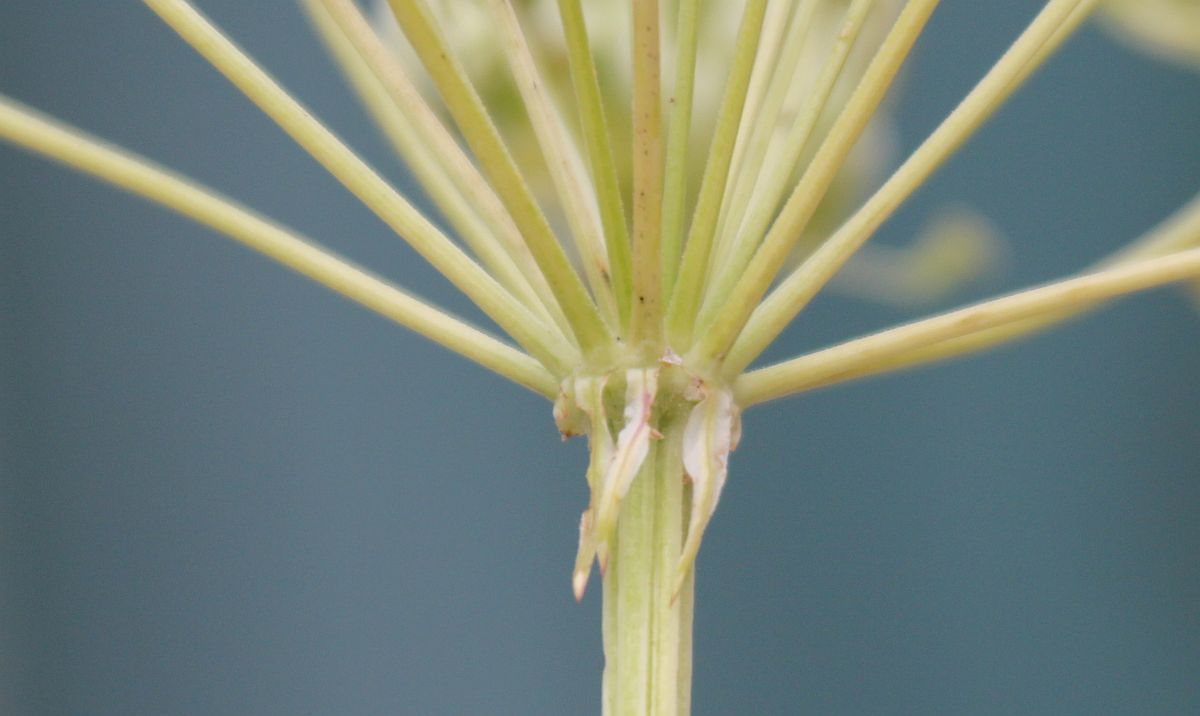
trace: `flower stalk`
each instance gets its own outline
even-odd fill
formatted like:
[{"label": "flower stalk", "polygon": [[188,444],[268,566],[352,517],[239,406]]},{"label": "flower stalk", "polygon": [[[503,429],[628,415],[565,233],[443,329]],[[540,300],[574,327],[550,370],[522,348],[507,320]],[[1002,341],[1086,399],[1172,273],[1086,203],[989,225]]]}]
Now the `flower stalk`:
[{"label": "flower stalk", "polygon": [[661,266],[663,168],[659,0],[633,0],[632,62],[634,74],[632,106],[633,116],[633,189],[632,272],[633,293],[629,339],[646,358],[652,358],[662,351],[662,320],[663,308]]},{"label": "flower stalk", "polygon": [[546,85],[537,68],[515,10],[506,0],[488,0],[512,72],[557,195],[565,214],[588,284],[611,331],[619,332],[619,315],[611,278],[612,272],[597,213],[591,201],[594,195],[583,172],[582,162],[562,120],[545,90]]},{"label": "flower stalk", "polygon": [[457,61],[424,0],[394,0],[389,4],[406,36],[437,86],[441,97],[488,178],[499,194],[566,314],[576,338],[586,358],[593,362],[606,360],[612,345],[612,335],[602,320],[596,305],[568,258],[521,172],[505,145],[465,70]]},{"label": "flower stalk", "polygon": [[459,354],[546,396],[553,396],[557,389],[554,378],[540,363],[490,335],[406,293],[387,282],[315,245],[312,241],[258,215],[211,190],[130,153],[112,147],[55,121],[0,95],[0,138],[113,184],[201,223]]},{"label": "flower stalk", "polygon": [[761,299],[767,292],[850,152],[871,119],[937,5],[939,0],[908,0],[854,92],[797,184],[777,219],[744,269],[736,264],[727,267],[714,284],[715,301],[721,308],[709,323],[702,326],[702,336],[688,356],[697,364],[705,366],[724,361],[726,355]]},{"label": "flower stalk", "polygon": [[678,46],[675,57],[675,78],[673,91],[668,102],[670,110],[664,173],[662,247],[662,301],[666,304],[670,299],[678,273],[685,231],[686,196],[688,188],[688,148],[691,132],[698,38],[699,0],[680,0],[676,32]]},{"label": "flower stalk", "polygon": [[[324,42],[456,236],[445,234],[185,0],[145,0],[147,5],[512,338],[518,348],[427,304],[284,228],[197,184],[0,97],[0,138],[98,177],[207,225],[554,402],[554,417],[564,437],[587,434],[589,502],[582,516],[571,587],[581,599],[595,563],[603,576],[603,713],[607,716],[683,716],[690,713],[695,560],[725,484],[730,455],[739,443],[741,410],[765,401],[847,380],[964,354],[1034,331],[1122,295],[1200,276],[1200,200],[1088,273],[850,341],[765,368],[749,371],[751,363],[909,196],[1075,31],[1099,0],[1051,0],[959,106],[870,198],[830,233],[806,238],[804,262],[771,289],[874,116],[935,8],[938,0],[906,0],[865,70],[846,73],[848,59],[865,26],[889,1],[852,0],[794,118],[785,119],[804,42],[812,42],[823,0],[745,0],[719,107],[704,108],[715,120],[696,197],[689,197],[688,149],[701,113],[695,103],[705,4],[690,0],[675,2],[676,47],[664,38],[659,0],[630,0],[632,72],[627,108],[633,136],[620,144],[607,116],[582,0],[557,0],[573,107],[559,108],[552,69],[539,62],[536,32],[511,0],[487,0],[520,105],[554,192],[540,198],[494,119],[427,0],[389,0],[389,7],[441,99],[438,109],[427,103],[417,80],[350,0],[303,0]],[[616,156],[631,158],[633,191],[623,199]],[[663,57],[674,57],[675,89],[664,101]],[[554,203],[567,226],[554,226],[541,202]],[[842,106],[834,101],[845,84],[855,85]],[[574,238],[574,258],[558,234]]]},{"label": "flower stalk", "polygon": [[322,40],[376,122],[450,224],[490,271],[532,311],[552,322],[566,341],[574,338],[561,307],[518,230],[498,196],[421,95],[404,68],[376,34],[353,0],[303,0],[303,5]]},{"label": "flower stalk", "polygon": [[[869,371],[872,366],[896,360],[914,351],[1006,325],[1017,324],[1049,314],[1069,314],[1114,297],[1200,276],[1200,248],[1193,248],[1160,257],[1127,262],[1075,278],[1024,291],[881,332],[745,374],[738,382],[740,398],[749,404],[830,383],[839,378]],[[1193,230],[1193,240],[1200,239],[1200,230]]]},{"label": "flower stalk", "polygon": [[612,287],[618,306],[622,329],[628,328],[630,310],[632,273],[628,231],[607,117],[603,103],[597,72],[591,50],[580,0],[559,0],[558,5],[569,55],[569,62],[580,122],[608,251]]},{"label": "flower stalk", "polygon": [[733,65],[730,70],[720,112],[711,142],[699,193],[666,318],[668,336],[672,345],[681,351],[691,347],[696,309],[702,293],[721,203],[727,180],[759,42],[767,0],[748,0],[739,29]]},{"label": "flower stalk", "polygon": [[[724,369],[729,375],[741,372],[766,348],[829,280],[895,210],[906,199],[976,130],[1031,73],[1033,69],[1075,29],[1097,0],[1051,0],[997,63],[958,106],[869,200],[764,300],[752,310],[724,361]],[[724,341],[717,334],[709,342],[710,353],[722,352]],[[752,280],[741,280],[748,292],[755,285]],[[764,243],[769,242],[777,230],[773,229]]]},{"label": "flower stalk", "polygon": [[176,0],[146,0],[146,4],[289,134],[349,190],[462,290],[523,346],[558,375],[565,373],[576,363],[574,347],[555,338],[556,334],[533,316],[469,256],[440,231],[407,200],[320,122],[190,4]]},{"label": "flower stalk", "polygon": [[658,422],[662,438],[652,447],[622,503],[620,524],[611,546],[604,575],[605,668],[603,713],[607,716],[674,716],[688,712],[691,688],[691,640],[694,576],[689,569],[682,583],[676,583],[683,541],[687,531],[690,487],[685,485],[681,453],[685,422],[683,416],[667,413]]}]

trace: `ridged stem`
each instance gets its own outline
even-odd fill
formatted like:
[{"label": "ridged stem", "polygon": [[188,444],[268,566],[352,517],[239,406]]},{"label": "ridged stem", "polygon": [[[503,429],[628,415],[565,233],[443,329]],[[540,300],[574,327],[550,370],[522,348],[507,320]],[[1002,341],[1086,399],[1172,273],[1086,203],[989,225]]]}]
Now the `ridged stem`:
[{"label": "ridged stem", "polygon": [[686,528],[690,497],[682,475],[681,445],[684,420],[668,420],[659,426],[664,435],[654,446],[622,502],[616,540],[610,547],[608,566],[604,578],[604,637],[605,659],[603,713],[607,716],[685,716],[690,713],[692,646],[691,633],[694,577],[689,577],[677,599],[672,599],[673,580]]}]

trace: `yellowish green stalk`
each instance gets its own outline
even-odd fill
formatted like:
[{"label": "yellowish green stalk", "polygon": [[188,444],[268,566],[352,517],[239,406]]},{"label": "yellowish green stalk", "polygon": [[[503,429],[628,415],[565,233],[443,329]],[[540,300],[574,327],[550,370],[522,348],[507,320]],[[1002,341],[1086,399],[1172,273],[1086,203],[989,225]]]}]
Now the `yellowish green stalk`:
[{"label": "yellowish green stalk", "polygon": [[[619,668],[619,641],[618,637],[619,619],[619,598],[620,590],[619,571],[612,565],[603,575],[602,598],[602,642],[604,657],[604,664],[602,676],[602,716],[618,716],[618,690],[621,683]],[[616,535],[609,547],[610,552],[620,555],[619,535]]]},{"label": "yellowish green stalk", "polygon": [[652,449],[622,502],[617,531],[616,550],[610,552],[607,569],[618,573],[617,604],[617,671],[619,682],[616,692],[616,715],[627,716],[647,713],[653,687],[652,680],[650,646],[653,623],[654,591],[653,586],[655,495],[658,486],[654,471],[659,452]]},{"label": "yellowish green stalk", "polygon": [[690,664],[691,651],[681,652],[682,616],[672,580],[668,579],[679,561],[686,527],[682,457],[682,424],[667,425],[663,440],[658,448],[653,535],[653,602],[655,609],[651,624],[650,647],[650,664],[654,685],[650,696],[651,704],[650,713],[673,716],[685,713],[680,708],[680,690],[682,685],[681,660]]},{"label": "yellowish green stalk", "polygon": [[281,226],[255,214],[223,196],[133,154],[112,147],[73,128],[67,127],[0,95],[0,138],[103,180],[173,210],[215,230],[386,317],[495,372],[550,398],[558,390],[555,378],[535,360],[491,336],[446,313],[432,307]]},{"label": "yellowish green stalk", "polygon": [[701,296],[714,234],[751,74],[762,29],[767,0],[747,0],[736,43],[734,59],[728,78],[687,238],[680,270],[666,315],[667,331],[671,345],[677,350],[685,350],[691,344],[696,310]]},{"label": "yellowish green stalk", "polygon": [[[421,180],[425,188],[464,239],[473,243],[497,243],[515,265],[544,308],[534,312],[549,315],[568,341],[575,342],[568,322],[549,285],[501,201],[453,136],[421,96],[402,65],[378,36],[353,0],[302,0],[305,7],[377,121]],[[525,301],[526,290],[512,289]],[[497,276],[504,284],[508,270]],[[483,250],[494,252],[490,246]]]},{"label": "yellowish green stalk", "polygon": [[757,183],[768,148],[772,145],[781,112],[795,82],[799,61],[808,38],[811,24],[821,0],[801,0],[788,23],[785,35],[787,40],[775,61],[757,110],[749,127],[744,127],[744,137],[739,138],[737,157],[727,184],[726,195],[718,226],[709,276],[720,268],[728,255],[732,234],[740,224],[750,197]]},{"label": "yellowish green stalk", "polygon": [[700,339],[689,354],[691,364],[699,366],[710,366],[723,359],[757,304],[766,293],[855,143],[871,118],[939,0],[909,0],[870,64],[858,86],[801,178],[783,210],[744,271],[725,273],[725,286],[719,279],[713,289],[719,309],[712,321],[703,328]]},{"label": "yellowish green stalk", "polygon": [[556,332],[534,316],[485,271],[443,234],[393,188],[185,0],[145,0],[146,4],[293,138],[335,177],[535,357],[557,375],[565,375],[577,361],[577,349],[556,336]]},{"label": "yellowish green stalk", "polygon": [[[812,0],[768,0],[761,33],[748,86],[730,165],[730,178],[726,183],[721,206],[721,215],[725,214],[734,186],[732,179],[740,174],[744,154],[777,67],[781,53],[790,43],[788,30],[801,2],[808,2]],[[719,238],[719,231],[715,238]]]},{"label": "yellowish green stalk", "polygon": [[561,117],[547,93],[515,11],[509,0],[489,0],[498,33],[536,138],[580,256],[586,277],[602,313],[611,328],[618,332],[620,325],[617,306],[611,280],[609,261],[599,220],[589,199],[592,195],[590,183],[582,173],[582,167],[572,160],[574,153],[571,139]]},{"label": "yellowish green stalk", "polygon": [[612,287],[616,298],[623,329],[628,326],[632,288],[632,274],[630,241],[609,130],[601,96],[599,82],[589,43],[583,11],[579,0],[559,0],[558,4],[568,50],[570,67],[583,135],[600,213],[608,253]]},{"label": "yellowish green stalk", "polygon": [[655,445],[622,503],[617,539],[611,547],[605,582],[606,657],[604,713],[614,716],[684,716],[690,712],[693,580],[690,576],[676,600],[672,594],[673,580],[686,527],[686,492],[680,460],[683,420],[668,418],[660,427],[665,437]]},{"label": "yellowish green stalk", "polygon": [[1030,75],[1042,66],[1080,26],[1086,20],[1098,9],[1101,0],[1084,0],[1075,5],[1074,9],[1070,13],[1025,65],[1022,72],[1015,77],[1010,93],[1020,87]]},{"label": "yellowish green stalk", "polygon": [[1200,240],[1200,194],[1197,194],[1186,204],[1147,233],[1099,262],[1098,268],[1109,267],[1125,262],[1163,256],[1195,246]]},{"label": "yellowish green stalk", "polygon": [[[188,216],[546,397],[559,397],[560,385],[590,386],[594,391],[579,407],[604,423],[590,434],[609,442],[603,387],[616,370],[655,377],[640,412],[638,452],[622,442],[627,466],[617,483],[596,484],[611,461],[594,451],[588,481],[602,496],[598,520],[603,538],[605,658],[603,711],[610,716],[679,716],[690,711],[693,574],[689,566],[716,498],[713,464],[722,483],[734,428],[710,418],[699,435],[683,428],[714,395],[729,407],[731,382],[741,406],[974,350],[1029,333],[1125,294],[1199,276],[1200,197],[1174,219],[1086,274],[857,339],[750,373],[740,373],[892,213],[1078,26],[1099,0],[1049,0],[1043,11],[966,99],[865,205],[757,308],[935,8],[938,0],[910,0],[776,220],[775,213],[824,110],[873,1],[850,1],[845,24],[779,153],[768,158],[779,116],[792,84],[803,32],[819,0],[747,0],[686,246],[687,144],[692,118],[700,0],[679,0],[676,80],[664,163],[659,0],[633,0],[633,232],[626,227],[613,151],[580,0],[558,0],[591,175],[586,177],[575,145],[545,88],[512,3],[489,0],[517,85],[584,263],[591,294],[574,269],[424,0],[390,0],[391,6],[483,170],[479,169],[427,104],[352,0],[303,0],[354,86],[446,218],[485,266],[476,264],[184,0],[145,0],[148,5],[529,352],[531,356],[439,310],[199,185],[0,98],[0,137],[84,171]],[[681,369],[663,349],[663,310],[671,345],[689,353]],[[588,571],[595,544],[580,540]],[[736,412],[711,412],[728,423]],[[685,459],[694,483],[683,481]]]},{"label": "yellowish green stalk", "polygon": [[633,56],[633,174],[632,223],[633,297],[631,303],[630,342],[649,358],[661,353],[661,336],[663,305],[661,282],[661,260],[663,165],[659,9],[657,0],[632,0],[633,14],[632,52]]},{"label": "yellowish green stalk", "polygon": [[1200,276],[1200,249],[1193,248],[1161,257],[1124,262],[1113,267],[971,306],[848,342],[746,374],[737,380],[738,393],[749,404],[807,389],[847,373],[858,371],[916,350],[999,326],[1045,315],[1077,310],[1123,295]]},{"label": "yellowish green stalk", "polygon": [[668,103],[670,110],[666,156],[663,201],[662,256],[662,294],[664,302],[669,301],[679,269],[685,228],[685,209],[688,187],[688,145],[690,140],[698,37],[698,0],[680,0],[678,10],[674,89]]},{"label": "yellowish green stalk", "polygon": [[390,0],[389,4],[403,31],[436,85],[443,101],[478,160],[485,174],[503,201],[565,312],[580,346],[588,360],[598,364],[605,363],[613,347],[613,339],[581,279],[572,266],[535,199],[531,190],[504,144],[483,103],[445,39],[424,0]]},{"label": "yellowish green stalk", "polygon": [[[691,713],[693,669],[693,648],[695,581],[695,566],[688,570],[683,584],[674,596],[674,603],[678,611],[679,633],[677,677],[678,689],[677,707],[679,716],[686,716]],[[691,491],[689,486],[685,484],[683,494],[683,505],[691,504]]]},{"label": "yellowish green stalk", "polygon": [[[960,357],[1003,344],[1034,334],[1102,305],[1102,299],[1077,306],[1054,308],[1031,318],[1018,319],[911,350],[905,350],[813,382],[798,375],[807,387],[801,390],[810,390],[864,377],[886,373],[943,360]],[[1097,267],[1101,269],[1169,255],[1200,244],[1200,195],[1174,215],[1133,243],[1100,262]],[[750,405],[796,392],[785,379],[770,383],[760,380],[756,371],[743,375],[744,381],[738,383],[739,397]]]},{"label": "yellowish green stalk", "polygon": [[731,283],[728,273],[734,266],[745,267],[770,226],[788,187],[788,180],[795,172],[819,119],[825,111],[835,86],[841,77],[848,57],[873,5],[875,0],[853,0],[848,9],[837,39],[832,46],[817,78],[779,150],[767,157],[766,164],[756,181],[740,220],[724,223],[717,258],[697,323],[704,325],[710,321],[717,304],[712,286]]},{"label": "yellowish green stalk", "polygon": [[996,64],[959,105],[875,194],[844,225],[783,281],[757,309],[725,360],[725,370],[731,375],[741,372],[779,333],[833,275],[915,189],[976,131],[1029,75],[1039,61],[1043,61],[1082,21],[1095,0],[1050,0],[1042,11]]},{"label": "yellowish green stalk", "polygon": [[564,341],[569,334],[564,317],[551,295],[547,295],[553,312],[535,289],[529,273],[522,270],[454,184],[449,172],[432,147],[416,130],[408,115],[399,108],[320,0],[302,0],[313,24],[346,78],[379,127],[454,230],[472,250],[486,269],[528,309],[549,325],[558,327]]},{"label": "yellowish green stalk", "polygon": [[632,237],[632,257],[634,261],[634,294],[630,303],[630,340],[644,357],[653,357],[661,352],[662,314],[661,254],[662,220],[662,89],[659,26],[659,0],[631,0],[634,7],[634,31],[632,35],[634,59],[634,194],[631,205],[634,212],[634,233]]}]

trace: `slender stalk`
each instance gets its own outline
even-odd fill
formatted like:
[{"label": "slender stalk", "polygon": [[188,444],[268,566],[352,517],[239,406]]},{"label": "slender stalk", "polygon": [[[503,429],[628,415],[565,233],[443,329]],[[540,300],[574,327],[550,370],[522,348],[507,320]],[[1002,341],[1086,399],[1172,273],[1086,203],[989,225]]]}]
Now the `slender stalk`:
[{"label": "slender stalk", "polygon": [[[687,716],[691,713],[693,668],[693,631],[696,569],[694,565],[689,570],[682,585],[675,595],[675,605],[678,611],[679,628],[677,683],[677,707],[679,716]],[[685,484],[682,498],[684,505],[691,503],[691,488]],[[687,519],[683,521],[685,533]]]},{"label": "slender stalk", "polygon": [[684,421],[668,417],[660,427],[665,436],[655,446],[622,502],[617,538],[610,549],[608,567],[604,577],[605,657],[605,714],[612,716],[686,716],[690,711],[691,669],[691,633],[694,577],[689,577],[676,600],[671,594],[682,541],[686,531],[688,497],[680,457]]},{"label": "slender stalk", "polygon": [[1197,194],[1186,204],[1136,240],[1103,259],[1097,264],[1098,268],[1110,267],[1125,262],[1167,255],[1195,246],[1200,240],[1200,194]]},{"label": "slender stalk", "polygon": [[[761,37],[755,55],[753,71],[750,77],[745,101],[730,166],[730,179],[739,175],[747,145],[768,91],[769,86],[779,64],[780,54],[787,44],[785,40],[791,20],[795,15],[801,0],[769,0],[765,12]],[[721,215],[725,213],[734,185],[734,181],[727,181],[721,207]]]},{"label": "slender stalk", "polygon": [[690,648],[685,655],[681,647],[682,622],[680,608],[676,601],[672,577],[678,564],[686,531],[682,453],[682,430],[671,425],[665,433],[657,454],[652,552],[653,566],[653,605],[659,605],[652,618],[650,641],[650,664],[655,686],[650,693],[651,713],[673,716],[683,713],[679,703],[682,686],[681,661],[684,657],[690,666],[691,655]]},{"label": "slender stalk", "polygon": [[708,267],[709,256],[736,139],[762,28],[767,0],[748,0],[738,32],[733,63],[730,70],[689,232],[680,270],[667,312],[667,330],[671,345],[677,350],[684,350],[691,345],[695,316]]},{"label": "slender stalk", "polygon": [[788,186],[788,180],[795,172],[819,119],[825,111],[831,95],[843,72],[847,60],[875,0],[853,0],[847,12],[837,39],[831,48],[815,83],[801,107],[797,117],[778,151],[767,158],[766,165],[756,182],[740,221],[724,225],[725,233],[719,246],[713,274],[697,322],[703,326],[710,321],[717,306],[713,286],[730,282],[726,274],[733,266],[742,267],[748,263],[774,218]]},{"label": "slender stalk", "polygon": [[[802,53],[811,34],[810,27],[819,4],[819,0],[802,0],[789,23],[787,34],[789,39],[775,66],[759,110],[755,115],[752,130],[748,132],[745,142],[738,142],[742,155],[734,166],[733,179],[726,194],[726,201],[721,213],[710,274],[719,273],[725,265],[733,243],[733,238],[738,235],[748,206],[757,188],[769,147],[776,145],[775,136],[780,115],[793,88]],[[819,78],[817,87],[806,92],[810,102],[819,89]],[[840,37],[833,42],[832,52],[836,53],[842,42]],[[782,177],[778,191],[782,192],[787,179]],[[848,22],[844,29],[854,32],[854,25]],[[704,313],[702,309],[699,323],[704,324]]]},{"label": "slender stalk", "polygon": [[1022,71],[1015,77],[1013,86],[1010,93],[1020,87],[1030,75],[1042,66],[1061,46],[1098,7],[1100,0],[1084,0],[1075,5],[1074,9],[1026,63]]},{"label": "slender stalk", "polygon": [[504,343],[342,259],[281,226],[259,216],[211,190],[126,151],[120,150],[51,119],[0,95],[0,138],[81,171],[166,207],[211,228],[467,358],[549,398],[557,393],[557,382],[540,364]]},{"label": "slender stalk", "polygon": [[477,264],[434,226],[394,189],[185,0],[145,0],[146,4],[293,138],[334,176],[535,357],[558,375],[566,374],[575,362],[576,350],[532,314]]},{"label": "slender stalk", "polygon": [[685,229],[685,207],[688,184],[687,151],[691,133],[696,58],[698,39],[698,0],[680,0],[677,21],[677,35],[678,41],[675,64],[675,83],[673,92],[669,100],[670,114],[666,155],[663,202],[662,255],[662,293],[664,301],[669,301],[678,273]]},{"label": "slender stalk", "polygon": [[[603,575],[602,618],[602,642],[605,661],[602,678],[602,716],[619,716],[620,712],[617,710],[618,692],[621,682],[619,674],[619,599],[621,583],[615,559],[610,565]],[[620,555],[620,545],[619,534],[615,534],[609,546],[610,554]]]},{"label": "slender stalk", "polygon": [[483,103],[446,41],[424,0],[390,0],[389,4],[403,31],[437,86],[443,101],[478,160],[484,172],[508,209],[568,318],[586,359],[598,364],[604,362],[613,346],[613,339],[582,281],[573,268],[536,201],[530,188],[504,144]]},{"label": "slender stalk", "polygon": [[633,58],[633,230],[632,234],[633,284],[630,332],[631,342],[648,353],[648,359],[661,352],[661,318],[662,314],[661,265],[662,206],[663,176],[660,39],[658,0],[632,0],[633,18],[632,50]]},{"label": "slender stalk", "polygon": [[592,293],[611,328],[619,333],[620,325],[616,301],[612,286],[608,255],[598,217],[589,201],[591,188],[581,166],[575,160],[574,147],[560,116],[545,88],[515,11],[509,0],[489,0],[503,47],[520,94],[581,259]]},{"label": "slender stalk", "polygon": [[912,351],[999,326],[1051,314],[1081,309],[1109,299],[1175,282],[1200,277],[1200,247],[1165,256],[1122,263],[1113,267],[978,304],[854,340],[746,374],[737,381],[738,395],[749,404],[805,390],[839,377],[904,355]]},{"label": "slender stalk", "polygon": [[617,672],[619,683],[616,692],[616,715],[623,716],[647,713],[653,688],[651,665],[651,645],[654,605],[654,543],[655,497],[658,486],[655,469],[660,455],[653,448],[622,501],[617,530],[617,554],[610,553],[607,568],[618,572],[617,607]]},{"label": "slender stalk", "polygon": [[[379,127],[451,226],[495,278],[532,312],[548,324],[557,326],[564,340],[570,335],[566,320],[544,281],[534,281],[531,277],[542,278],[526,248],[525,255],[533,270],[523,269],[513,257],[521,255],[503,244],[460,191],[445,160],[437,154],[436,142],[429,142],[428,133],[417,131],[417,125],[392,97],[321,0],[302,0],[314,26],[350,84]],[[357,15],[359,10],[351,3],[334,2],[337,7],[348,4],[351,12]],[[525,249],[519,238],[512,227],[517,247]],[[541,296],[535,285],[546,287]],[[459,150],[458,155],[469,165],[469,161]]]},{"label": "slender stalk", "polygon": [[596,69],[590,48],[583,11],[579,0],[559,0],[558,4],[568,50],[571,74],[593,181],[596,191],[609,259],[612,283],[623,328],[628,326],[632,290],[630,241],[611,141]]},{"label": "slender stalk", "polygon": [[996,64],[959,105],[876,193],[843,226],[782,282],[756,310],[727,357],[724,370],[733,375],[745,369],[907,197],[988,119],[1031,73],[1084,19],[1096,0],[1051,0]]},{"label": "slender stalk", "polygon": [[[408,162],[436,203],[452,220],[459,216],[466,227],[455,226],[465,239],[486,229],[490,235],[474,241],[496,241],[512,260],[568,341],[575,341],[569,324],[546,279],[504,205],[451,133],[417,90],[403,66],[379,37],[353,0],[303,0],[322,33],[333,46],[344,67],[363,65],[374,78],[373,83],[359,71],[351,71],[351,80],[374,96],[380,87],[386,96],[367,100],[368,107],[376,114],[388,135],[399,142],[401,156]],[[475,215],[485,226],[476,227]],[[338,46],[346,44],[353,46],[339,50]]]},{"label": "slender stalk", "polygon": [[691,362],[705,370],[713,363],[722,360],[757,304],[765,294],[829,187],[849,152],[870,120],[937,4],[939,0],[909,0],[870,64],[861,81],[798,183],[780,215],[744,271],[726,271],[724,284],[719,280],[713,289],[719,310],[711,322],[704,327],[703,336],[689,354]]},{"label": "slender stalk", "polygon": [[[898,352],[827,377],[814,383],[806,380],[804,390],[810,390],[864,377],[896,371],[937,361],[964,356],[1034,334],[1100,306],[1103,299],[1077,306],[1066,306],[1028,318],[1014,320],[914,349]],[[1101,269],[1169,255],[1200,244],[1200,195],[1172,216],[1131,244],[1098,263],[1096,268]],[[758,370],[744,375],[745,381],[739,384],[739,397],[747,406],[792,393],[799,384],[780,379],[772,385],[760,381]]]}]

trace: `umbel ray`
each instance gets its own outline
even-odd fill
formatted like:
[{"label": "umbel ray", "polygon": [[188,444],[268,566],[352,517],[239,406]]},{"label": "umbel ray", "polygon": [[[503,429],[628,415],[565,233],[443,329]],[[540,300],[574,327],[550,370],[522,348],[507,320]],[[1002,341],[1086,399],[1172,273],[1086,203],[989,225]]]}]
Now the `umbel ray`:
[{"label": "umbel ray", "polygon": [[[1120,252],[1077,276],[890,329],[769,366],[752,369],[755,360],[919,186],[969,138],[1085,20],[1096,2],[1050,0],[951,115],[863,202],[846,210],[827,231],[813,231],[826,200],[938,3],[746,0],[725,37],[727,57],[711,112],[698,113],[703,55],[704,4],[683,0],[669,8],[644,0],[630,2],[628,83],[613,91],[595,39],[596,11],[577,0],[562,0],[553,8],[554,48],[545,47],[544,14],[499,0],[478,3],[507,76],[504,90],[519,107],[531,142],[518,154],[468,68],[470,48],[456,45],[437,11],[420,0],[390,2],[388,9],[408,44],[401,50],[350,0],[313,0],[303,3],[335,59],[432,201],[448,232],[389,184],[188,2],[146,0],[153,11],[487,315],[507,338],[476,328],[205,187],[44,116],[12,99],[0,100],[0,137],[155,201],[221,232],[553,402],[560,431],[588,436],[590,500],[582,512],[572,587],[581,597],[597,565],[604,579],[605,709],[608,713],[685,713],[689,707],[694,560],[723,488],[743,409],[832,384],[966,354],[1036,332],[1122,295],[1200,276],[1200,204],[1195,200]],[[566,55],[558,77],[539,58],[557,47]],[[819,49],[816,66],[803,73],[799,42]],[[833,24],[819,21],[834,8]]]}]

